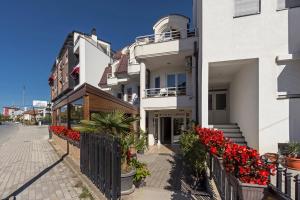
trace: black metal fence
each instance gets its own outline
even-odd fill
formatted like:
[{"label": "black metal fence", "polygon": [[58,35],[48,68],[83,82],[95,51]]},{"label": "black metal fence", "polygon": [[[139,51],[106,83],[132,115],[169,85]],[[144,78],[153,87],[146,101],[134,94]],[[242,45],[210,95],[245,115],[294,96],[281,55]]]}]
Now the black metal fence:
[{"label": "black metal fence", "polygon": [[[300,200],[300,174],[296,175],[286,168],[283,168],[281,165],[277,164],[276,169],[276,176],[272,178],[273,181],[268,185],[267,191],[280,199],[289,200]],[[210,178],[214,180],[219,194],[221,199],[225,200],[230,199],[241,199],[240,194],[237,190],[234,181],[231,181],[229,177],[227,176],[221,159],[218,158],[209,154],[207,162],[208,165]],[[271,183],[274,182],[274,184]],[[270,179],[271,180],[271,176]]]},{"label": "black metal fence", "polygon": [[80,164],[81,172],[87,176],[99,189],[103,193],[104,193],[107,199],[112,200],[120,199],[121,193],[121,150],[120,143],[119,139],[107,134],[93,134],[81,133],[80,144]]},{"label": "black metal fence", "polygon": [[276,185],[273,185],[272,182],[269,186],[273,191],[283,199],[289,200],[293,199],[298,200],[300,200],[300,175],[295,175],[293,178],[293,173],[291,172],[286,168],[281,167],[278,163],[277,165],[276,170]]}]

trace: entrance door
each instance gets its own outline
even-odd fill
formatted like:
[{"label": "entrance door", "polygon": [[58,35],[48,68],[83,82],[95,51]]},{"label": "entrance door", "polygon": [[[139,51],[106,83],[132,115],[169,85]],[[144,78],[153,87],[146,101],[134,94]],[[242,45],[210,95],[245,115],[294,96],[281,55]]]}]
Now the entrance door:
[{"label": "entrance door", "polygon": [[171,144],[171,119],[173,118],[169,117],[162,117],[160,118],[161,122],[160,124],[161,132],[160,130],[161,135],[160,135],[162,145],[163,144]]},{"label": "entrance door", "polygon": [[227,116],[227,110],[228,112],[227,105],[227,91],[225,90],[221,91],[213,91],[209,92],[208,102],[209,116],[209,124],[225,124],[227,121],[228,123]]},{"label": "entrance door", "polygon": [[177,118],[173,118],[173,143],[175,143],[179,142],[180,136],[182,133],[185,127],[184,122],[184,118],[180,117],[175,117]]}]

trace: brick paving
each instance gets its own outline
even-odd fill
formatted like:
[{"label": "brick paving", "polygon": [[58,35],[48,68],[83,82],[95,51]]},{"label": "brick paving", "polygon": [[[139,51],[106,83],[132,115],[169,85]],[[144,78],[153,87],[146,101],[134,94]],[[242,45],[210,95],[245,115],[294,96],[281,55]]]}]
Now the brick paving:
[{"label": "brick paving", "polygon": [[4,199],[14,192],[17,192],[16,199],[33,200],[69,200],[77,199],[82,191],[80,187],[75,187],[79,182],[79,180],[74,173],[65,166],[47,140],[48,136],[48,131],[46,127],[27,127],[20,125],[13,125],[13,135],[4,143],[0,147],[0,198]]}]

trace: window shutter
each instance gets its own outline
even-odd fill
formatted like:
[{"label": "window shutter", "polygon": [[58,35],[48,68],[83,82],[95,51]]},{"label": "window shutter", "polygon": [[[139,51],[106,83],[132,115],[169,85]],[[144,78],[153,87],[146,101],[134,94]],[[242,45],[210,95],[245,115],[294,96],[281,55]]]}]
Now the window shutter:
[{"label": "window shutter", "polygon": [[281,10],[286,9],[286,0],[277,0],[277,10]]},{"label": "window shutter", "polygon": [[248,15],[255,14],[259,13],[260,11],[260,0],[235,0],[235,17]]},{"label": "window shutter", "polygon": [[300,7],[300,0],[286,0],[287,7],[289,8]]}]

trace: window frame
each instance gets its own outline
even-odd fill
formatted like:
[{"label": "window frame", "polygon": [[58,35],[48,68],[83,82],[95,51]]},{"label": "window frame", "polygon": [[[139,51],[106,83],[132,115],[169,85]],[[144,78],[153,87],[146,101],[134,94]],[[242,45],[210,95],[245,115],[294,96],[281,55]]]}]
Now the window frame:
[{"label": "window frame", "polygon": [[233,0],[233,10],[234,14],[233,12],[233,18],[238,18],[250,16],[262,14],[261,13],[262,8],[261,10],[262,7],[261,4],[261,0],[257,0],[259,1],[259,11],[256,13],[246,14],[240,15],[236,15],[235,12],[236,7],[235,6],[235,1],[237,0]]}]

